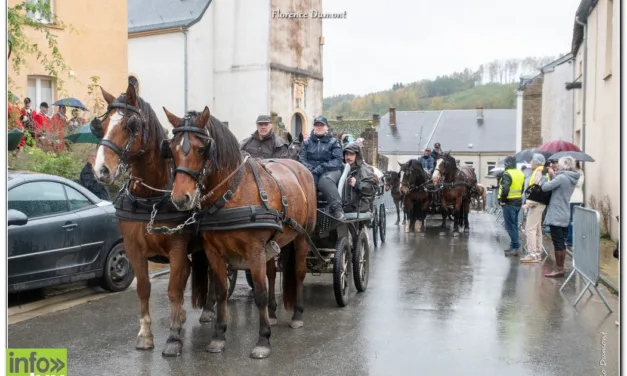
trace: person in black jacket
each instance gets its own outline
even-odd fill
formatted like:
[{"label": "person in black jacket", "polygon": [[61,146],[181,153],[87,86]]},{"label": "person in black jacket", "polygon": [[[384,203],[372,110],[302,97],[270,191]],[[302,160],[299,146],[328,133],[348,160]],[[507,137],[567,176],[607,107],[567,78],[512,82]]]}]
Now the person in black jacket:
[{"label": "person in black jacket", "polygon": [[89,190],[102,200],[109,200],[109,195],[107,190],[105,186],[98,182],[94,175],[93,168],[94,163],[95,165],[96,154],[95,152],[91,152],[88,157],[88,161],[81,171],[80,178],[80,184]]},{"label": "person in black jacket", "polygon": [[349,213],[356,212],[366,212],[370,210],[373,202],[376,191],[378,187],[378,179],[371,167],[366,164],[363,160],[363,155],[361,147],[357,142],[350,142],[343,149],[345,163],[350,164],[350,171],[346,182],[349,194],[345,193],[345,200],[344,211]]},{"label": "person in black jacket", "polygon": [[340,220],[344,219],[344,214],[340,195],[337,187],[341,174],[341,169],[344,163],[341,144],[329,130],[327,118],[319,116],[314,119],[314,127],[309,138],[304,141],[301,148],[299,156],[299,161],[310,170],[314,178],[315,183],[318,189],[322,194],[327,202],[331,215]]}]

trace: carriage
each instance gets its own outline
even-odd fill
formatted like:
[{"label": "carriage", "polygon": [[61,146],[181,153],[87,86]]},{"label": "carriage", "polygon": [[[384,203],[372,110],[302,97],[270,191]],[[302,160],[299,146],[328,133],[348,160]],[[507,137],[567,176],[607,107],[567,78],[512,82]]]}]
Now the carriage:
[{"label": "carriage", "polygon": [[385,184],[383,180],[384,174],[377,169],[373,168],[378,178],[379,184],[372,205],[372,220],[369,226],[373,232],[373,245],[378,248],[378,240],[380,239],[382,244],[385,242],[386,234],[386,219],[387,215],[384,198],[385,190]]}]

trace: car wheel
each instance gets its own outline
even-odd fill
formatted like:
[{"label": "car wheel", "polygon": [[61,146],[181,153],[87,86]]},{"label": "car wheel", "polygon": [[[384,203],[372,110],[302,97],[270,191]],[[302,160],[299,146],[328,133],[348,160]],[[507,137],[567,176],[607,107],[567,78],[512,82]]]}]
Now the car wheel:
[{"label": "car wheel", "polygon": [[135,276],[134,271],[124,249],[123,243],[119,243],[112,248],[107,257],[104,266],[104,274],[101,281],[101,287],[106,290],[113,292],[117,292],[126,290],[134,280]]}]

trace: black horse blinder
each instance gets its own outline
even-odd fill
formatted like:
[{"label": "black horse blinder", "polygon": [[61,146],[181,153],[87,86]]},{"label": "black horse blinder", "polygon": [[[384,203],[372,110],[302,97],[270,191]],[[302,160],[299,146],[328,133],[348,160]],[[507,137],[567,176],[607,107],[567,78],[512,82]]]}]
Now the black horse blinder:
[{"label": "black horse blinder", "polygon": [[170,140],[166,139],[165,139],[161,141],[160,150],[160,154],[161,158],[165,159],[169,159],[173,158],[172,152],[170,146]]},{"label": "black horse blinder", "polygon": [[104,138],[104,132],[101,120],[100,119],[100,118],[95,117],[90,123],[90,129],[93,135],[100,139]]}]

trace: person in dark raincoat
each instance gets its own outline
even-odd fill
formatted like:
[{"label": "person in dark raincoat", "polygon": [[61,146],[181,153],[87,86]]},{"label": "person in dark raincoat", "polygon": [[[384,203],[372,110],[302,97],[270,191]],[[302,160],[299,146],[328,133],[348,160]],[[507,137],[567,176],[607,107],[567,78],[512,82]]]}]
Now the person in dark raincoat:
[{"label": "person in dark raincoat", "polygon": [[343,165],[342,144],[329,130],[327,118],[319,116],[314,119],[314,128],[309,137],[303,142],[299,156],[299,161],[311,171],[316,185],[327,203],[332,216],[340,220],[344,219],[344,214],[340,195],[337,187],[341,174],[341,169]]},{"label": "person in dark raincoat", "polygon": [[79,183],[83,186],[89,190],[102,200],[109,200],[109,194],[105,186],[100,183],[94,176],[93,167],[96,157],[96,151],[91,151],[88,157],[88,161],[81,171]]},{"label": "person in dark raincoat", "polygon": [[267,115],[259,115],[256,122],[257,126],[257,130],[240,143],[240,149],[248,153],[254,158],[270,159],[271,158],[289,158],[288,151],[289,146],[285,140],[276,134],[274,132],[272,128],[271,117]]},{"label": "person in dark raincoat", "polygon": [[349,164],[351,168],[346,183],[350,188],[345,191],[346,193],[344,209],[345,212],[366,212],[370,210],[378,185],[378,179],[371,167],[366,164],[363,160],[363,156],[361,146],[355,142],[351,142],[346,145],[343,151],[345,163]]}]

